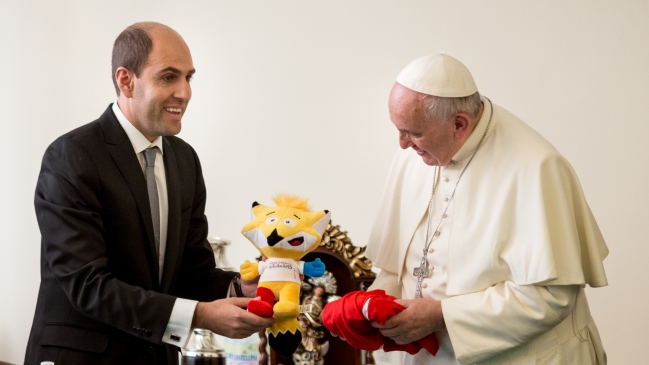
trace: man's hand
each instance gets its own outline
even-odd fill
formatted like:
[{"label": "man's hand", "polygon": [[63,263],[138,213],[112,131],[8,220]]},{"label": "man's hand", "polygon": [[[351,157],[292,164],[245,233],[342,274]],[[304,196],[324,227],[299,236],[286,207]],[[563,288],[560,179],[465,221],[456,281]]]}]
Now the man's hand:
[{"label": "man's hand", "polygon": [[222,299],[211,302],[199,302],[196,308],[192,325],[193,327],[204,328],[223,336],[235,339],[240,339],[245,338],[270,326],[276,321],[272,318],[263,318],[248,312],[245,308],[251,299],[243,298],[230,298],[226,299]]},{"label": "man's hand", "polygon": [[397,303],[406,307],[403,311],[387,320],[383,326],[373,322],[372,326],[380,329],[381,334],[392,339],[398,344],[407,344],[419,340],[433,332],[441,330],[445,327],[443,315],[441,306],[441,302],[433,299],[425,299],[402,300],[396,300]]},{"label": "man's hand", "polygon": [[243,278],[241,278],[240,283],[242,291],[245,297],[250,298],[255,298],[257,295],[257,289],[260,276],[258,276],[251,280],[243,280]]}]

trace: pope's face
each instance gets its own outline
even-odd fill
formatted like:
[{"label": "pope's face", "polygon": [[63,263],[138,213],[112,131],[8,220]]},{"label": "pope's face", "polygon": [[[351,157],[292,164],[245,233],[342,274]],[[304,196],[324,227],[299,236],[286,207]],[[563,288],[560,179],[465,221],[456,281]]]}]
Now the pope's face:
[{"label": "pope's face", "polygon": [[195,71],[189,49],[180,36],[171,30],[165,29],[157,29],[150,32],[153,48],[139,76],[134,79],[132,100],[131,121],[141,133],[151,141],[160,136],[177,135],[181,129],[181,119],[192,96],[190,80]]},{"label": "pope's face", "polygon": [[402,149],[412,148],[428,166],[446,166],[459,149],[458,141],[455,137],[455,125],[452,120],[444,122],[427,118],[422,101],[423,94],[408,89],[396,83],[391,92],[389,102],[389,109],[391,121],[399,131],[399,144]]}]

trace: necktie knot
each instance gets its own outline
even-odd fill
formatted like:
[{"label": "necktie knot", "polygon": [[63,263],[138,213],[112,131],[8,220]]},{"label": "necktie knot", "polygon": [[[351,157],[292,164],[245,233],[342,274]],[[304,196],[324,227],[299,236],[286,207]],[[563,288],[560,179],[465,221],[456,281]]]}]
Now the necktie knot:
[{"label": "necktie knot", "polygon": [[155,165],[156,154],[157,150],[157,146],[152,146],[154,147],[150,147],[145,150],[145,155],[146,167],[154,167]]}]

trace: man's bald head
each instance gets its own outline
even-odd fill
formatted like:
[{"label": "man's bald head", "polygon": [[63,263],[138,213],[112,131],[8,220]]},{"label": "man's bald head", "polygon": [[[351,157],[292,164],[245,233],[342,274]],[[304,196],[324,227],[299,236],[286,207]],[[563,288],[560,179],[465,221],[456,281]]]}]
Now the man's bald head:
[{"label": "man's bald head", "polygon": [[115,89],[118,96],[121,94],[115,78],[115,74],[118,68],[123,66],[134,73],[138,78],[142,69],[145,65],[149,55],[153,48],[153,40],[156,35],[164,34],[176,36],[182,39],[180,35],[171,28],[163,24],[155,22],[138,22],[126,28],[115,40],[112,55],[112,77]]}]

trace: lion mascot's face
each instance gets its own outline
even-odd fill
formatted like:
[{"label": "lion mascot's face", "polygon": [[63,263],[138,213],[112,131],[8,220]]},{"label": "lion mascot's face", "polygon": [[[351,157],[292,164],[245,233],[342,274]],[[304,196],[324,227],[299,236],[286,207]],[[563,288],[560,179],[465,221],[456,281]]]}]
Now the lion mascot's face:
[{"label": "lion mascot's face", "polygon": [[305,206],[295,206],[295,204],[282,205],[282,201],[276,201],[279,206],[273,207],[264,206],[255,201],[252,205],[253,220],[243,227],[242,232],[259,250],[262,254],[269,258],[290,258],[297,261],[320,244],[322,236],[330,220],[330,213],[326,210],[312,212],[307,210]]}]

